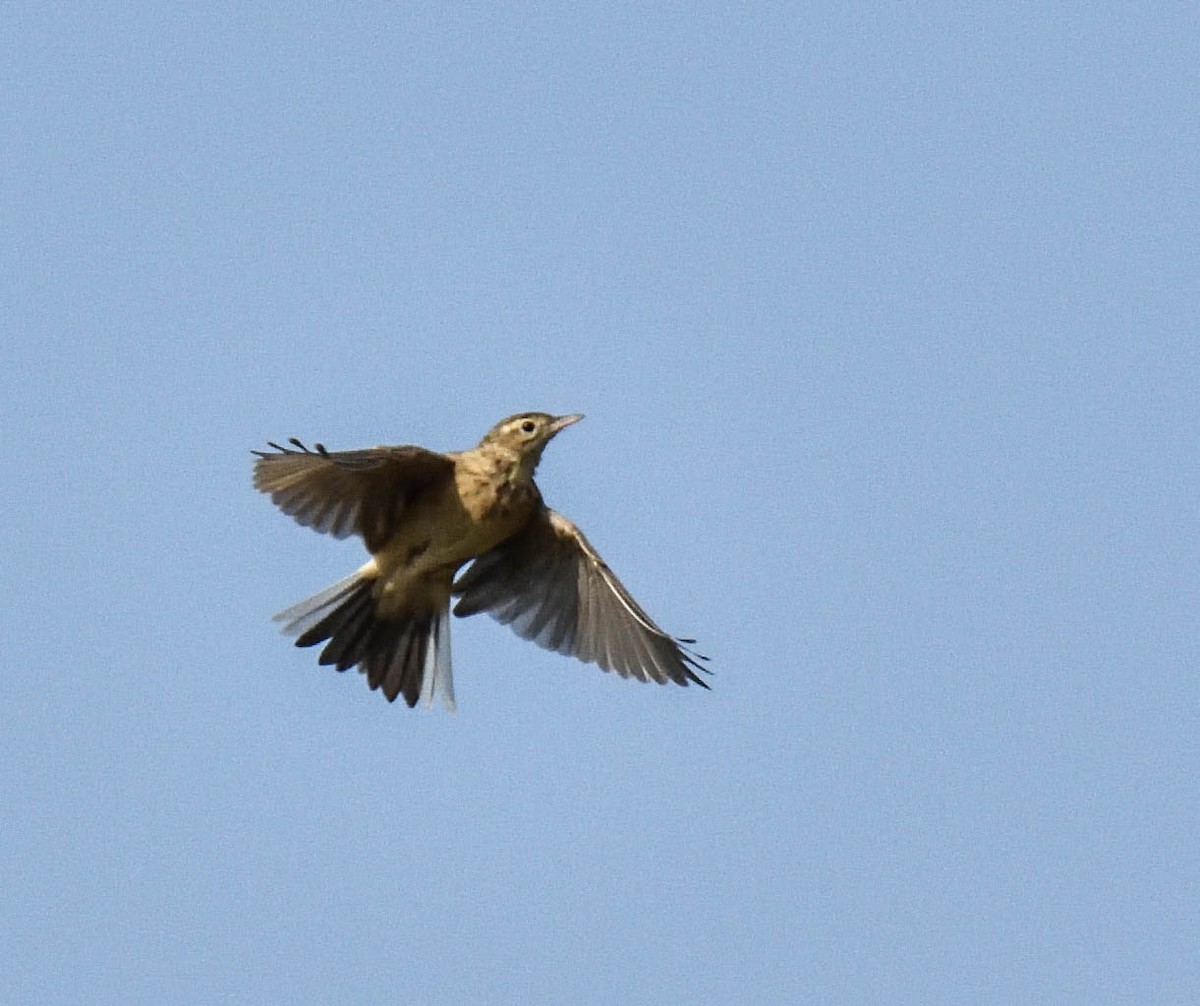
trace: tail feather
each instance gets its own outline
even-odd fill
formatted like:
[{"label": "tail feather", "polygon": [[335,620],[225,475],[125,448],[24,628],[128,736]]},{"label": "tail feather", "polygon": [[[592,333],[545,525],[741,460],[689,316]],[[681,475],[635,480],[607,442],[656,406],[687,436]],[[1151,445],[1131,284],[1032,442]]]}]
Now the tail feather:
[{"label": "tail feather", "polygon": [[319,656],[319,663],[323,665],[334,665],[338,671],[344,671],[362,661],[370,651],[375,634],[374,604],[368,589],[355,594],[296,639],[296,645],[302,647],[310,646],[327,639],[331,640]]},{"label": "tail feather", "polygon": [[373,690],[380,689],[390,702],[402,695],[410,708],[420,701],[428,707],[439,694],[447,709],[454,711],[455,705],[450,656],[449,597],[440,612],[385,620],[376,616],[371,578],[356,573],[276,615],[275,620],[284,622],[284,633],[296,637],[296,646],[309,647],[328,640],[317,661],[323,665],[334,665],[339,672],[357,665]]},{"label": "tail feather", "polygon": [[449,602],[440,613],[435,623],[431,648],[427,654],[426,667],[422,688],[421,697],[426,705],[431,704],[435,695],[440,693],[449,709],[456,708],[451,670],[451,644],[449,610]]},{"label": "tail feather", "polygon": [[356,572],[312,596],[295,604],[273,616],[273,621],[284,622],[283,632],[288,635],[297,635],[305,631],[338,605],[366,581]]},{"label": "tail feather", "polygon": [[362,662],[371,689],[381,689],[391,702],[400,694],[411,708],[421,696],[422,677],[424,672],[424,651],[428,644],[433,618],[429,617],[402,622],[380,623],[371,651]]}]

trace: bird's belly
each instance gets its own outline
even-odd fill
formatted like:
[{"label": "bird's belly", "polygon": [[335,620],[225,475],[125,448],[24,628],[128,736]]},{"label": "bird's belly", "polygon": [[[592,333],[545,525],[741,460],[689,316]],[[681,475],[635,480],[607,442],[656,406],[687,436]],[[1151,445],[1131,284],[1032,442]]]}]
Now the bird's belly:
[{"label": "bird's belly", "polygon": [[473,513],[463,506],[455,494],[451,499],[444,498],[414,513],[373,557],[378,579],[376,591],[378,613],[383,616],[416,610],[435,611],[447,602],[454,575],[468,561],[492,549],[518,531],[528,519],[531,508],[527,505],[506,506]]}]

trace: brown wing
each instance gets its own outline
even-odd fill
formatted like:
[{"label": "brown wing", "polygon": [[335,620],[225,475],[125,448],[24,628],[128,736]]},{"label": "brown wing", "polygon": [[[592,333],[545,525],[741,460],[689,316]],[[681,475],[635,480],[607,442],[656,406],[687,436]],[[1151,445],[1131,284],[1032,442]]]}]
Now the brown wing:
[{"label": "brown wing", "polygon": [[346,452],[329,452],[319,443],[313,451],[294,438],[288,448],[270,442],[271,451],[255,451],[254,485],[300,524],[342,538],[354,534],[362,536],[369,551],[376,552],[392,537],[405,509],[418,494],[441,479],[452,477],[455,465],[450,457],[415,446],[380,447]]},{"label": "brown wing", "polygon": [[571,520],[547,508],[518,535],[478,558],[454,586],[459,598],[453,613],[464,617],[484,610],[519,634],[544,647],[642,681],[693,683],[708,687],[697,675],[705,658],[684,645],[694,641],[673,638],[660,629],[639,606]]}]

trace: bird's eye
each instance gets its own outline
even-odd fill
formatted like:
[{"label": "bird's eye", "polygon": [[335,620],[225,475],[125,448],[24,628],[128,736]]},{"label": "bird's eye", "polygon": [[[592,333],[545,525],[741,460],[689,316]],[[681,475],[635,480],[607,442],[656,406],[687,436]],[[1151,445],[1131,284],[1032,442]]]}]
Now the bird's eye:
[{"label": "bird's eye", "polygon": [[531,420],[525,420],[521,425],[521,430],[527,434],[532,434],[536,428],[536,424]]}]

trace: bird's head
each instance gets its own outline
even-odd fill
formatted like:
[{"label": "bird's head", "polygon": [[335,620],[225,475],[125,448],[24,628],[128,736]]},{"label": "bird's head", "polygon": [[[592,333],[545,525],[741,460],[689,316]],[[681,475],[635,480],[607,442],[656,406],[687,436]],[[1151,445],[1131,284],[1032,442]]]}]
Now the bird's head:
[{"label": "bird's head", "polygon": [[480,447],[497,447],[513,453],[521,460],[522,467],[532,474],[546,445],[558,432],[582,419],[580,414],[557,416],[541,412],[527,412],[511,416],[497,423],[484,437],[480,443]]}]

